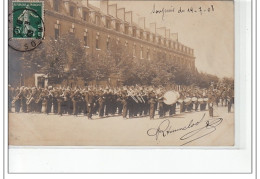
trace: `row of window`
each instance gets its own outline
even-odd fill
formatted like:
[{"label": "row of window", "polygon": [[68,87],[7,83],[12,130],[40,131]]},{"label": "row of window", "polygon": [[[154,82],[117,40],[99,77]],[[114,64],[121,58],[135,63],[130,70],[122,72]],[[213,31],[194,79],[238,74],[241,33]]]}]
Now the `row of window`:
[{"label": "row of window", "polygon": [[[157,38],[155,34],[146,33],[146,36],[143,30],[139,30],[138,34],[137,31],[137,29],[133,27],[133,28],[129,26],[127,24],[123,24],[120,22],[115,22],[115,27],[114,27],[116,31],[125,33],[125,34],[142,39],[142,40],[146,40],[171,48],[181,50],[187,53],[192,54],[193,54],[193,50],[182,45],[178,45],[178,44],[173,42],[169,40],[167,43],[167,40],[158,36]],[[88,11],[84,11],[83,10],[82,15],[83,20],[89,22],[90,20],[90,12]],[[95,15],[93,19],[92,17],[92,23],[93,23],[99,26],[101,23],[101,19],[99,15]],[[107,17],[105,19],[105,26],[106,28],[111,29],[112,27],[111,23],[113,22]],[[75,17],[75,9],[77,9],[73,6],[69,6],[69,14],[71,17]],[[58,12],[59,12],[59,2],[61,1],[55,0],[54,1],[54,10]],[[130,35],[130,30],[131,32],[131,34]],[[122,25],[122,30],[121,28]]]},{"label": "row of window", "polygon": [[[89,41],[88,43],[89,38],[88,37],[88,33],[86,32],[84,32],[83,41],[85,47],[88,47],[89,45]],[[100,40],[101,42],[99,35],[99,33],[96,37],[95,46],[97,50],[100,50]],[[55,40],[57,40],[58,39],[60,35],[60,31],[59,28],[55,28],[55,32],[54,30],[55,36]],[[140,50],[140,58],[143,59],[144,59],[144,49],[141,45]],[[136,44],[133,45],[132,53],[133,57],[136,57]],[[150,49],[147,49],[146,53],[146,57],[149,61],[151,57],[150,54]],[[108,37],[106,41],[106,48],[108,51],[110,43],[110,38]],[[128,42],[126,41],[124,45],[126,46],[124,47],[128,47]],[[117,39],[117,43],[119,43],[119,41],[121,40]]]}]

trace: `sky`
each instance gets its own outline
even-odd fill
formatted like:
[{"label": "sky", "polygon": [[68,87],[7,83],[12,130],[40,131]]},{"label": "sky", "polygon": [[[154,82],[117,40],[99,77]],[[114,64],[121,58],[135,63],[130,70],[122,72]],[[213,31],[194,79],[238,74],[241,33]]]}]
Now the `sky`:
[{"label": "sky", "polygon": [[[216,75],[221,78],[224,77],[234,77],[234,16],[233,1],[113,1],[109,1],[109,4],[117,4],[119,8],[124,7],[128,11],[133,11],[134,21],[140,17],[146,17],[146,27],[149,27],[149,23],[156,23],[157,27],[165,27],[170,29],[172,33],[178,33],[178,38],[179,42],[194,49],[195,57],[195,64],[198,70],[198,71]],[[152,13],[153,9],[160,10],[163,8],[174,10],[174,11],[164,13]],[[90,1],[91,4],[99,7],[99,1]],[[188,8],[193,8],[193,12],[187,12]],[[178,13],[180,8],[186,12]],[[200,13],[200,6],[203,14]],[[210,12],[208,12],[208,8],[210,8]],[[213,5],[214,12],[212,9]]]}]

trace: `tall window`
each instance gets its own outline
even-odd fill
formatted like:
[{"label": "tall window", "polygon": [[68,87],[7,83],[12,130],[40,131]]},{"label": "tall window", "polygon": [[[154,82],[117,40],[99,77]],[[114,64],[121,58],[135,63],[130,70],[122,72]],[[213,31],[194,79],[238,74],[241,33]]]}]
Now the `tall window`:
[{"label": "tall window", "polygon": [[60,28],[55,28],[55,40],[58,40],[60,34],[59,29]]},{"label": "tall window", "polygon": [[133,57],[136,57],[136,45],[134,43],[133,48]]},{"label": "tall window", "polygon": [[59,0],[55,0],[53,1],[54,5],[54,9],[57,13],[59,10]]},{"label": "tall window", "polygon": [[147,53],[147,59],[150,60],[150,50],[148,48]]},{"label": "tall window", "polygon": [[112,22],[108,19],[106,19],[106,28],[110,28],[110,24]]},{"label": "tall window", "polygon": [[140,31],[140,39],[143,39],[143,33],[144,32]]},{"label": "tall window", "polygon": [[84,21],[88,21],[88,12],[84,11],[83,12],[83,19]]},{"label": "tall window", "polygon": [[96,38],[96,49],[99,49],[99,40],[100,39]]},{"label": "tall window", "polygon": [[140,54],[140,58],[143,59],[143,47],[141,47]]},{"label": "tall window", "polygon": [[86,31],[84,34],[84,46],[88,46],[88,33]]},{"label": "tall window", "polygon": [[116,23],[116,31],[120,31],[120,23]]},{"label": "tall window", "polygon": [[150,35],[151,34],[147,33],[146,38],[149,42],[150,39]]},{"label": "tall window", "polygon": [[75,9],[73,6],[70,6],[70,16],[73,17],[74,17],[74,13]]},{"label": "tall window", "polygon": [[100,25],[100,18],[97,14],[95,17],[95,19],[96,25]]},{"label": "tall window", "polygon": [[133,37],[136,37],[136,29],[133,29]]},{"label": "tall window", "polygon": [[129,27],[127,26],[125,26],[125,34],[127,34],[128,36],[129,32]]},{"label": "tall window", "polygon": [[106,43],[106,47],[108,51],[109,49],[109,42],[110,38],[108,36]]},{"label": "tall window", "polygon": [[97,33],[96,38],[96,49],[100,49],[100,45],[99,42],[100,44],[99,39],[99,33]]}]

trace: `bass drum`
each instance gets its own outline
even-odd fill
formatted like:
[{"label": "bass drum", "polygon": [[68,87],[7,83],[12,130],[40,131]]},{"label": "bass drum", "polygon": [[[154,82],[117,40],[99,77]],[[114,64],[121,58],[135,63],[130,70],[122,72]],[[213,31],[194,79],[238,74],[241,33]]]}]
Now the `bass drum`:
[{"label": "bass drum", "polygon": [[176,103],[179,97],[179,93],[175,91],[168,91],[164,94],[163,98],[164,96],[164,103],[168,105],[172,105],[172,104]]}]

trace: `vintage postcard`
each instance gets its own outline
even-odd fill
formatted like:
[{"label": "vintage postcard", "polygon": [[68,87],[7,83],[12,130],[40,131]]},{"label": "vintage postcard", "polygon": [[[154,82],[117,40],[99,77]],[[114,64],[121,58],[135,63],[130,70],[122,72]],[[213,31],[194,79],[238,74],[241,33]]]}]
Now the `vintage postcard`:
[{"label": "vintage postcard", "polygon": [[8,107],[9,145],[14,146],[231,146],[235,146],[234,89],[234,1],[159,1],[73,0],[8,0],[8,11]]}]

